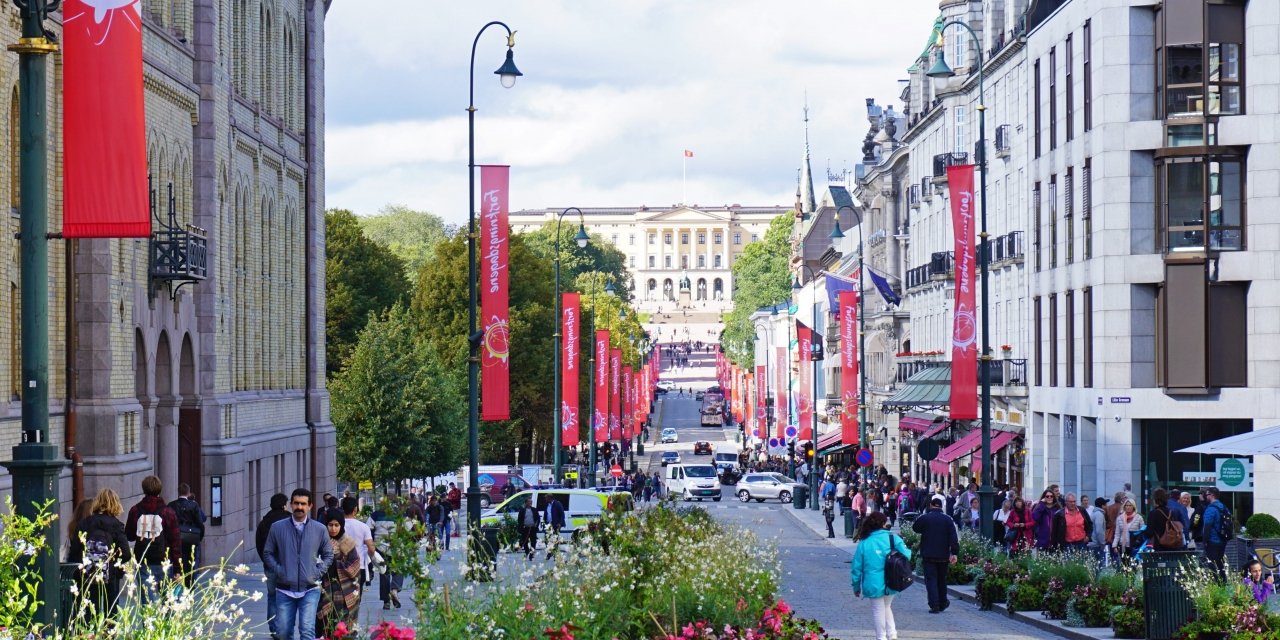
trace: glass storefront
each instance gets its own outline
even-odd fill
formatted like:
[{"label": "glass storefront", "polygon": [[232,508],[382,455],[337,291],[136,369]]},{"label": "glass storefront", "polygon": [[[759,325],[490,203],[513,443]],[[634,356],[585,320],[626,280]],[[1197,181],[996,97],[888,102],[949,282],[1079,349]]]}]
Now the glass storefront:
[{"label": "glass storefront", "polygon": [[[1173,453],[1180,449],[1230,436],[1252,431],[1251,420],[1142,420],[1141,425],[1142,482],[1140,499],[1144,503],[1141,510],[1144,514],[1152,508],[1148,497],[1155,488],[1175,489],[1192,492],[1195,505],[1199,502],[1199,488],[1213,485],[1211,479],[1215,473],[1216,459],[1231,456]],[[1240,525],[1253,513],[1253,492],[1222,492],[1221,498],[1231,510]]]}]

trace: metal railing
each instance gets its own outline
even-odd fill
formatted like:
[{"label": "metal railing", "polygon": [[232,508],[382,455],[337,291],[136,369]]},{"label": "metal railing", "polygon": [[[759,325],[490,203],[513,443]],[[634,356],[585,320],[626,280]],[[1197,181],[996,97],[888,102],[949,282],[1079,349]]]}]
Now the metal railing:
[{"label": "metal railing", "polygon": [[909,190],[908,201],[910,207],[919,208],[921,197],[921,185],[912,184]]},{"label": "metal railing", "polygon": [[953,165],[966,164],[969,160],[969,154],[966,152],[949,152],[933,156],[933,167],[934,181],[946,181],[946,168]]},{"label": "metal railing", "polygon": [[996,128],[994,140],[994,147],[997,152],[1008,152],[1011,148],[1011,126],[1008,124],[1002,124]]},{"label": "metal railing", "polygon": [[1023,231],[1015,231],[995,238],[989,243],[989,264],[1024,258]]},{"label": "metal railing", "polygon": [[908,270],[906,277],[906,289],[912,289],[921,286],[929,281],[928,265],[922,265]]},{"label": "metal railing", "polygon": [[950,277],[952,273],[954,258],[953,252],[934,252],[928,265],[928,272],[930,277]]},{"label": "metal railing", "polygon": [[907,380],[921,371],[949,364],[946,360],[935,359],[930,357],[919,357],[908,360],[897,362],[895,384],[904,384]]}]

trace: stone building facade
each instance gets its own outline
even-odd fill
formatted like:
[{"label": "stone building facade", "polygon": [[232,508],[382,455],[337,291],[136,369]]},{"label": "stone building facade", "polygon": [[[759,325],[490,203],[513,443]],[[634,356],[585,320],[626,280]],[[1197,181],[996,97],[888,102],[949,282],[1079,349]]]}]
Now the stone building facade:
[{"label": "stone building facade", "polygon": [[[76,499],[110,486],[129,504],[141,496],[140,479],[153,473],[163,479],[166,499],[174,498],[177,483],[187,482],[213,520],[207,525],[205,556],[252,559],[253,528],[273,493],[299,487],[332,490],[335,482],[335,445],[324,378],[324,20],[328,2],[321,0],[143,0],[144,79],[149,171],[158,194],[154,231],[168,223],[166,201],[171,189],[178,228],[204,234],[207,240],[207,278],[181,287],[152,278],[148,240],[79,240],[53,247],[50,260],[51,438],[83,463],[64,472],[60,488],[64,516]],[[10,87],[1,191],[11,204],[0,249],[0,306],[0,341],[0,387],[8,393],[0,408],[0,448],[16,445],[19,435],[18,290],[17,205],[17,55],[11,53],[8,65],[0,65],[0,86]],[[60,154],[50,153],[51,229],[61,225]],[[0,37],[16,43],[19,26],[16,8],[3,5]],[[60,59],[51,59],[50,112],[59,113]],[[61,121],[51,117],[52,138],[61,138]],[[0,474],[0,490],[9,488],[9,476]]]}]

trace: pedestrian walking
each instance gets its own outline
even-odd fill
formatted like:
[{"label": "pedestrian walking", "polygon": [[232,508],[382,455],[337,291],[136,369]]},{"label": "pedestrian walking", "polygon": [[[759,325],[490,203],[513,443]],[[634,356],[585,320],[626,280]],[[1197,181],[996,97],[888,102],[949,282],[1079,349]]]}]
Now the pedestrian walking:
[{"label": "pedestrian walking", "polygon": [[370,582],[371,570],[371,560],[376,553],[372,532],[368,525],[356,518],[359,501],[355,496],[347,496],[340,501],[341,509],[344,515],[344,532],[357,543],[357,553],[360,559],[360,573],[359,586],[362,591]]},{"label": "pedestrian walking", "polygon": [[1049,550],[1052,545],[1052,524],[1054,516],[1058,510],[1056,494],[1051,489],[1047,489],[1042,495],[1040,500],[1032,510],[1032,517],[1034,525],[1035,548],[1042,550]]},{"label": "pedestrian walking", "polygon": [[455,515],[454,510],[448,500],[440,500],[439,505],[441,509],[441,521],[439,529],[439,539],[437,544],[443,543],[443,550],[448,551],[450,548],[450,534],[453,523],[453,519]]},{"label": "pedestrian walking", "polygon": [[957,562],[959,551],[958,533],[953,520],[942,512],[943,502],[934,497],[927,512],[914,520],[912,529],[921,536],[919,551],[922,558],[930,613],[940,613],[950,606],[947,593],[947,575],[950,565]]},{"label": "pedestrian walking", "polygon": [[428,504],[425,511],[426,524],[429,538],[430,546],[433,550],[438,545],[441,532],[443,528],[443,521],[444,509],[435,495],[432,495],[428,500]]},{"label": "pedestrian walking", "polygon": [[550,559],[557,547],[560,541],[561,530],[565,527],[566,523],[564,504],[559,500],[553,498],[548,503],[545,514],[546,532],[547,559]]},{"label": "pedestrian walking", "polygon": [[1030,510],[1026,505],[1026,501],[1019,495],[1013,501],[1009,516],[1006,520],[1005,543],[1011,555],[1013,555],[1034,547],[1035,542],[1033,530],[1035,525]]},{"label": "pedestrian walking", "polygon": [[[1124,499],[1121,509],[1122,509],[1115,522],[1111,542],[1113,557],[1118,561],[1123,558],[1130,557],[1134,546],[1134,535],[1140,532],[1144,524],[1142,516],[1138,514],[1136,505],[1132,500]],[[1123,493],[1117,494],[1123,498]]]},{"label": "pedestrian walking", "polygon": [[1168,493],[1164,488],[1157,488],[1152,494],[1152,503],[1154,507],[1147,517],[1147,526],[1145,532],[1145,537],[1150,540],[1153,548],[1157,551],[1175,551],[1184,549],[1184,541],[1182,524],[1177,519],[1168,506],[1169,502]]},{"label": "pedestrian walking", "polygon": [[1204,499],[1207,503],[1203,517],[1202,537],[1205,547],[1205,557],[1214,564],[1221,580],[1225,580],[1225,568],[1223,560],[1226,542],[1234,535],[1234,527],[1230,513],[1219,498],[1219,490],[1215,487],[1207,487],[1202,491]]},{"label": "pedestrian walking", "polygon": [[[1106,538],[1106,517],[1104,508],[1107,503],[1105,497],[1098,496],[1092,504],[1088,505],[1086,510],[1093,524],[1089,542],[1089,546],[1100,566],[1105,565],[1105,553],[1109,542]],[[1082,502],[1087,502],[1086,496],[1082,496]]]},{"label": "pedestrian walking", "polygon": [[537,510],[531,502],[526,502],[518,517],[520,536],[520,547],[530,561],[532,560],[536,551],[537,538],[540,516]]},{"label": "pedestrian walking", "polygon": [[178,486],[178,498],[168,504],[176,513],[181,541],[181,565],[179,569],[185,585],[190,588],[194,579],[193,569],[198,565],[198,557],[199,546],[205,534],[205,522],[207,518],[197,501],[192,497],[190,485],[181,482]]},{"label": "pedestrian walking", "polygon": [[322,577],[320,603],[317,613],[317,633],[322,637],[329,637],[334,634],[339,624],[345,623],[349,627],[354,626],[358,619],[361,597],[361,563],[359,549],[362,545],[345,532],[346,515],[342,509],[329,509],[322,518],[326,528],[334,559]]},{"label": "pedestrian walking", "polygon": [[899,537],[890,532],[887,518],[882,512],[868,515],[858,533],[858,542],[851,563],[851,584],[855,597],[871,599],[872,617],[877,640],[896,640],[898,636],[892,608],[893,599],[898,592],[888,587],[885,582],[885,571],[886,561],[892,551],[896,551],[911,560],[911,552]]},{"label": "pedestrian walking", "polygon": [[822,512],[828,531],[828,538],[835,538],[833,524],[835,517],[834,498],[825,498],[823,501]]},{"label": "pedestrian walking", "polygon": [[96,611],[104,612],[109,616],[117,605],[124,568],[132,558],[123,522],[119,519],[124,510],[117,494],[112,489],[104,488],[91,500],[84,500],[86,514],[74,521],[69,540],[68,562],[80,565],[77,576],[82,598],[94,604]]},{"label": "pedestrian walking", "polygon": [[[389,538],[397,525],[389,499],[383,498],[372,513],[368,524],[373,533],[377,553],[385,560],[391,557]],[[379,598],[383,605],[383,610],[398,609],[401,605],[398,594],[403,585],[403,576],[384,568],[379,577]]]},{"label": "pedestrian walking", "polygon": [[265,546],[272,525],[279,520],[289,519],[291,515],[287,508],[290,497],[282,493],[275,493],[270,500],[270,509],[261,517],[256,530],[256,550],[264,565],[265,583],[269,630],[273,638],[279,637],[275,618],[276,602],[276,577],[265,561]]},{"label": "pedestrian walking", "polygon": [[263,559],[268,575],[275,575],[276,593],[276,635],[282,640],[314,640],[317,614],[321,596],[321,581],[333,561],[333,549],[325,525],[309,517],[312,505],[312,494],[307,489],[297,488],[290,495],[291,517],[273,523],[266,539]]},{"label": "pedestrian walking", "polygon": [[1169,491],[1169,495],[1167,505],[1171,518],[1180,523],[1183,536],[1183,547],[1185,548],[1191,528],[1190,517],[1190,513],[1181,501],[1181,497],[1184,492],[1174,489]]},{"label": "pedestrian walking", "polygon": [[1092,532],[1093,524],[1087,512],[1079,507],[1077,503],[1077,496],[1073,493],[1066,493],[1064,507],[1054,514],[1051,534],[1052,540],[1052,548],[1059,550],[1081,551],[1086,549]]},{"label": "pedestrian walking", "polygon": [[975,497],[969,500],[969,504],[961,510],[961,518],[962,526],[972,531],[976,531],[980,530],[980,516],[979,499]]},{"label": "pedestrian walking", "polygon": [[134,543],[133,555],[139,562],[141,569],[138,574],[140,592],[144,601],[157,595],[159,589],[163,588],[166,579],[172,577],[165,572],[166,562],[171,573],[181,566],[182,544],[176,514],[165,502],[161,496],[163,485],[157,476],[146,476],[140,484],[145,496],[129,510],[125,528],[128,540]]},{"label": "pedestrian walking", "polygon": [[996,510],[993,516],[993,525],[992,544],[1001,547],[1007,552],[1007,545],[1004,540],[1006,528],[1005,524],[1012,510],[1012,501],[1008,499],[1004,499],[1001,504],[1000,508]]}]

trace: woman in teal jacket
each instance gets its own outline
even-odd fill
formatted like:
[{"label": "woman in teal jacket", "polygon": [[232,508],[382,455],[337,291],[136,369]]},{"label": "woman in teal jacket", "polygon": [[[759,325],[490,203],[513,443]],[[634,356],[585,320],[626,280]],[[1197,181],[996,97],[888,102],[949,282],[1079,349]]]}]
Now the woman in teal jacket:
[{"label": "woman in teal jacket", "polygon": [[858,535],[859,542],[856,547],[851,566],[851,583],[855,597],[864,597],[871,600],[872,614],[877,640],[896,640],[898,636],[891,606],[893,598],[898,593],[885,585],[885,562],[891,550],[897,550],[910,560],[912,554],[900,537],[889,532],[887,518],[882,512],[871,513],[864,521]]}]

